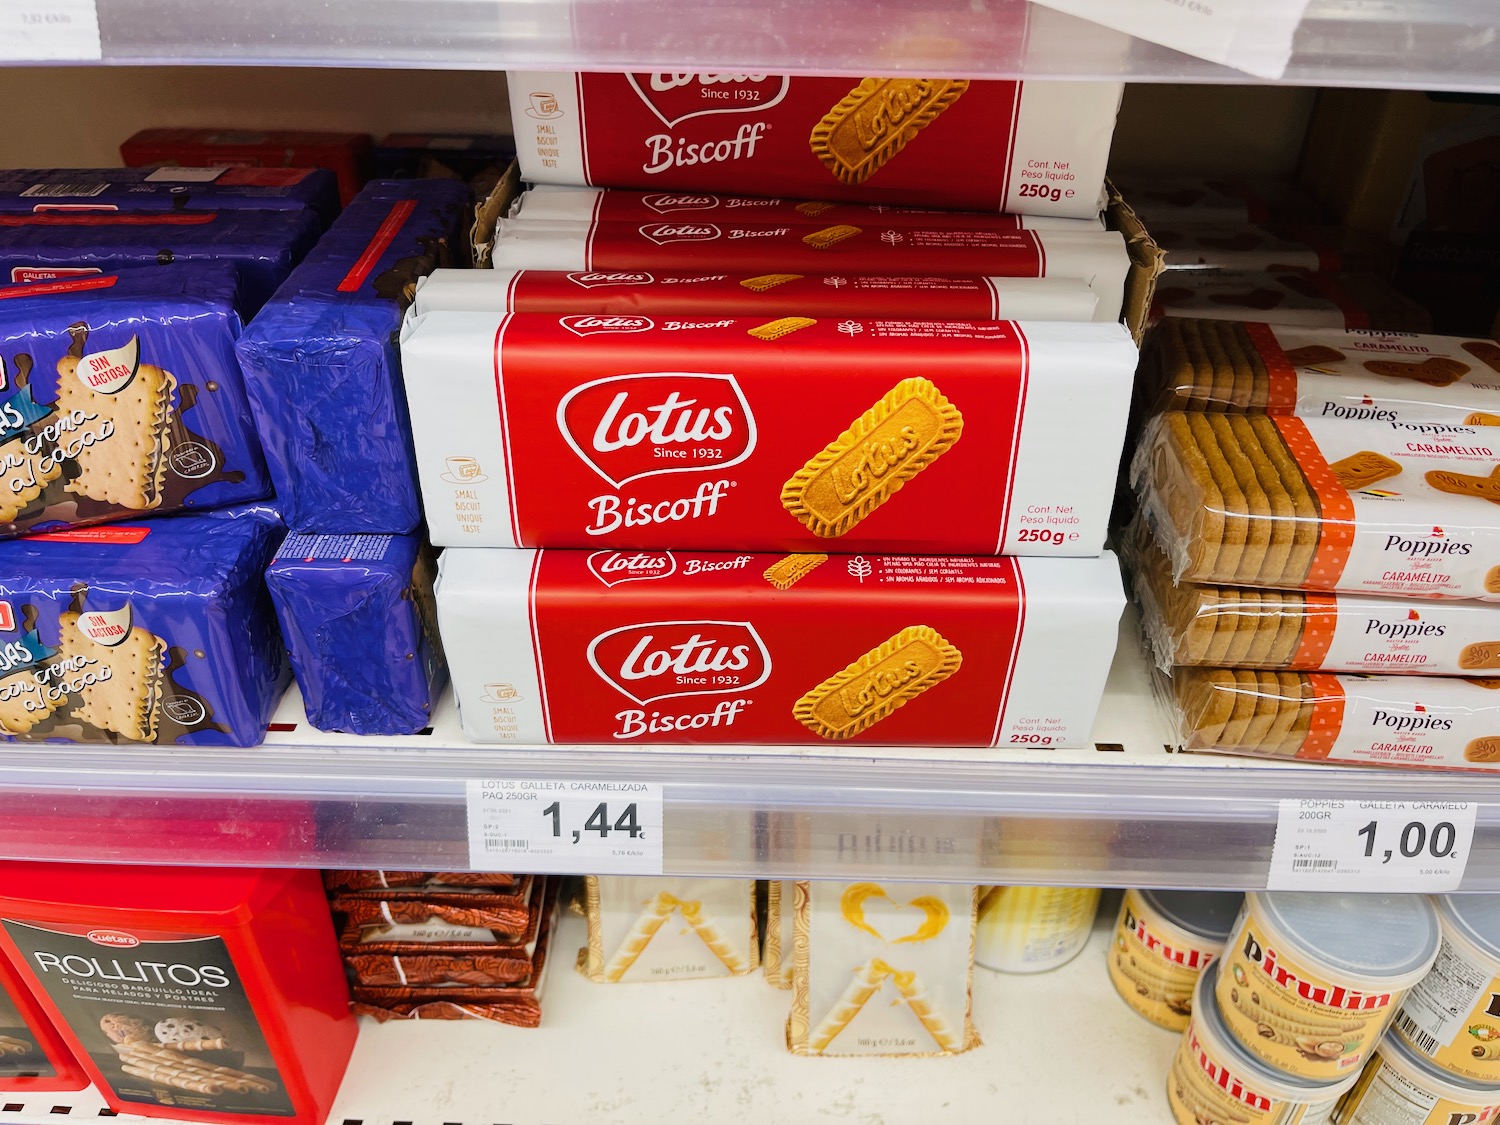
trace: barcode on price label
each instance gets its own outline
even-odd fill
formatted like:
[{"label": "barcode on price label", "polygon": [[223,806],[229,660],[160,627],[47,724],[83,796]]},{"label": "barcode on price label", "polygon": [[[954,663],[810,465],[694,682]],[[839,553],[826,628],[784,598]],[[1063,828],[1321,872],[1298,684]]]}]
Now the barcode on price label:
[{"label": "barcode on price label", "polygon": [[1405,802],[1289,799],[1281,801],[1267,884],[1270,890],[1312,890],[1435,893],[1457,889],[1464,877],[1476,821],[1477,805],[1472,802]]},{"label": "barcode on price label", "polygon": [[661,874],[663,870],[663,787],[657,783],[587,780],[471,780],[466,784],[470,869],[542,874]]}]

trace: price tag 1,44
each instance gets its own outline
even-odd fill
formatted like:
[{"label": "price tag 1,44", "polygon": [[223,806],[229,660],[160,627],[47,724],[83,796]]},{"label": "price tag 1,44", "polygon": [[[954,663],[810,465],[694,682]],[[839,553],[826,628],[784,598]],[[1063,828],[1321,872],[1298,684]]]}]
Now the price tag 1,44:
[{"label": "price tag 1,44", "polygon": [[1477,805],[1471,802],[1402,802],[1282,799],[1267,884],[1270,890],[1306,890],[1433,893],[1457,889],[1463,879],[1475,828]]},{"label": "price tag 1,44", "polygon": [[566,780],[471,780],[466,784],[470,866],[474,870],[511,871],[542,874],[661,874],[663,870],[663,797],[660,783]]}]

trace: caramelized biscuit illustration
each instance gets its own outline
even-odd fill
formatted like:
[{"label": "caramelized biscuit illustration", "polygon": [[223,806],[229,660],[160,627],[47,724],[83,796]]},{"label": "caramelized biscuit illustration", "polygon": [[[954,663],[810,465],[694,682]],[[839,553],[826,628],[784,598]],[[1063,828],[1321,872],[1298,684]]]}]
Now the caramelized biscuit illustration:
[{"label": "caramelized biscuit illustration", "polygon": [[781,494],[782,505],[814,534],[828,539],[844,535],[955,444],[962,435],[963,414],[927,378],[915,377],[903,380],[824,449],[815,455],[784,484]]},{"label": "caramelized biscuit illustration", "polygon": [[826,554],[814,553],[797,553],[789,555],[773,564],[763,572],[763,576],[776,590],[784,590],[788,589],[829,559]]},{"label": "caramelized biscuit illustration", "polygon": [[1425,473],[1425,480],[1432,488],[1448,494],[1470,496],[1500,504],[1500,479],[1493,475],[1487,476],[1480,476],[1444,470],[1434,470]]},{"label": "caramelized biscuit illustration", "polygon": [[827,249],[837,244],[857,236],[863,232],[861,228],[848,224],[838,224],[808,234],[802,237],[803,243],[814,249]]},{"label": "caramelized biscuit illustration", "polygon": [[1465,748],[1464,756],[1467,761],[1486,763],[1500,762],[1500,736],[1483,736],[1470,741]]},{"label": "caramelized biscuit illustration", "polygon": [[1500,373],[1500,344],[1493,341],[1472,341],[1462,344],[1463,349],[1498,373]]},{"label": "caramelized biscuit illustration", "polygon": [[968,89],[968,80],[904,78],[865,78],[832,108],[812,130],[809,140],[811,151],[839,182],[853,186],[864,183],[902,150]]},{"label": "caramelized biscuit illustration", "polygon": [[764,341],[774,341],[789,334],[817,323],[813,318],[794,316],[780,318],[759,326],[747,330],[747,334]]},{"label": "caramelized biscuit illustration", "polygon": [[1403,470],[1399,463],[1377,452],[1367,450],[1356,453],[1331,464],[1330,468],[1338,482],[1351,492],[1366,488],[1378,482],[1399,475]]},{"label": "caramelized biscuit illustration", "polygon": [[1336,349],[1325,345],[1315,344],[1292,349],[1285,353],[1287,359],[1294,367],[1315,367],[1343,361],[1347,357]]},{"label": "caramelized biscuit illustration", "polygon": [[935,630],[922,624],[905,628],[807,692],[793,706],[794,717],[820,737],[831,740],[842,740],[854,737],[894,713],[900,707],[956,673],[962,662],[962,653]]},{"label": "caramelized biscuit illustration", "polygon": [[1461,649],[1458,663],[1459,667],[1464,670],[1474,671],[1494,669],[1500,669],[1500,641],[1474,642]]},{"label": "caramelized biscuit illustration", "polygon": [[1500,426],[1500,415],[1484,412],[1473,412],[1464,419],[1464,425],[1473,426]]},{"label": "caramelized biscuit illustration", "polygon": [[800,213],[813,217],[823,214],[834,207],[832,203],[820,201],[805,201],[795,205],[794,209]]},{"label": "caramelized biscuit illustration", "polygon": [[1364,363],[1365,369],[1377,375],[1409,379],[1436,387],[1448,386],[1457,381],[1471,370],[1469,366],[1457,360],[1442,356],[1431,356],[1420,362],[1370,360]]},{"label": "caramelized biscuit illustration", "polygon": [[740,286],[755,292],[764,292],[782,284],[801,279],[802,275],[790,273],[773,273],[746,279],[739,282]]}]

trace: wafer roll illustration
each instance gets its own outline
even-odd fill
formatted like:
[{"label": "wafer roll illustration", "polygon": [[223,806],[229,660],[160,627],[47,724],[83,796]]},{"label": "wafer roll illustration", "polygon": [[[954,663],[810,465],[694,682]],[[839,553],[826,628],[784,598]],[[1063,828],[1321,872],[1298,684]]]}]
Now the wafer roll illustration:
[{"label": "wafer roll illustration", "polygon": [[645,950],[677,907],[677,900],[665,892],[661,892],[653,900],[650,906],[641,914],[630,932],[606,964],[603,975],[606,981],[618,982]]},{"label": "wafer roll illustration", "polygon": [[1500,1060],[1500,1040],[1491,1040],[1485,1043],[1478,1044],[1471,1048],[1471,1056],[1478,1060],[1489,1061]]},{"label": "wafer roll illustration", "polygon": [[159,1074],[156,1070],[126,1063],[122,1069],[126,1074],[192,1092],[213,1096],[217,1096],[225,1093],[226,1087],[223,1083],[208,1080],[194,1079],[181,1076]]},{"label": "wafer roll illustration", "polygon": [[822,1053],[880,989],[884,981],[891,973],[890,967],[878,958],[871,958],[856,971],[839,1000],[812,1032],[807,1042],[813,1053]]},{"label": "wafer roll illustration", "polygon": [[929,999],[924,988],[918,983],[916,972],[892,972],[890,976],[909,1007],[942,1050],[955,1052],[961,1050],[963,1045],[962,1035],[954,1031]]},{"label": "wafer roll illustration", "polygon": [[228,1045],[226,1039],[222,1037],[208,1039],[200,1039],[165,1045],[168,1049],[183,1052],[200,1052],[226,1049]]},{"label": "wafer roll illustration", "polygon": [[23,1055],[28,1054],[34,1049],[31,1043],[9,1036],[0,1036],[0,1057],[12,1054]]},{"label": "wafer roll illustration", "polygon": [[749,971],[750,966],[721,932],[713,921],[702,916],[702,906],[700,902],[675,900],[684,918],[720,962],[733,974],[741,974]]}]

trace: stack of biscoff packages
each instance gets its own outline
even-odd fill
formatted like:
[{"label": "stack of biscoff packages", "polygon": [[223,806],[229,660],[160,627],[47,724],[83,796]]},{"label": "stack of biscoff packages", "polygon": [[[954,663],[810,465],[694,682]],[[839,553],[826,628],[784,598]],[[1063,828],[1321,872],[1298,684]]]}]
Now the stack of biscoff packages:
[{"label": "stack of biscoff packages", "polygon": [[1137,408],[1146,419],[1129,471],[1141,510],[1122,539],[1151,647],[1169,682],[1185,748],[1379,765],[1488,769],[1500,767],[1500,461],[1500,344],[1487,340],[1173,317],[1152,329],[1143,352]]},{"label": "stack of biscoff packages", "polygon": [[[1086,742],[1113,652],[1123,595],[1103,542],[1136,350],[1119,316],[1138,273],[1124,235],[1103,226],[1104,172],[1120,88],[1104,84],[663,74],[512,74],[511,93],[525,190],[498,226],[490,271],[438,271],[420,284],[401,341],[427,523],[442,548],[436,607],[465,733],[478,743],[801,745],[829,752],[843,746],[1045,748]],[[796,923],[778,961],[799,966],[790,1048],[810,1054],[946,1054],[968,1045],[975,888],[867,883],[781,885],[780,911]],[[580,966],[605,983],[749,973],[759,961],[751,882],[603,877],[589,881],[590,944]]]},{"label": "stack of biscoff packages", "polygon": [[548,969],[548,953],[558,917],[559,881],[558,877],[457,872],[341,871],[323,873],[352,990],[354,1011],[382,1022],[393,1019],[484,1019],[524,1027],[539,1026],[541,1003]]}]

